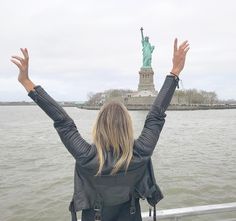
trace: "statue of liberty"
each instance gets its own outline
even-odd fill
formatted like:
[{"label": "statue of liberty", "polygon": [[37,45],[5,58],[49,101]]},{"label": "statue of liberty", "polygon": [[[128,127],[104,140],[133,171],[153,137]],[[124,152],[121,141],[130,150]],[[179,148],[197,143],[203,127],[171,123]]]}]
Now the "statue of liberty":
[{"label": "statue of liberty", "polygon": [[143,57],[143,64],[142,68],[151,68],[152,57],[152,53],[155,47],[150,45],[149,38],[148,36],[145,36],[145,39],[143,33],[143,29],[141,26],[141,30],[142,42],[143,49],[142,47]]}]

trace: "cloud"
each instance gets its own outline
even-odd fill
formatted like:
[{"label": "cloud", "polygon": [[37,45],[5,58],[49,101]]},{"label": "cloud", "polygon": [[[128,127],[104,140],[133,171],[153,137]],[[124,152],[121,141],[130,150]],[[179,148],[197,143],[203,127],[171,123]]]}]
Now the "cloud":
[{"label": "cloud", "polygon": [[145,35],[149,35],[151,44],[155,45],[152,64],[155,74],[155,86],[159,89],[166,73],[170,70],[173,44],[173,39],[177,36],[181,41],[186,39],[190,41],[191,46],[182,77],[186,88],[194,88],[206,90],[215,90],[220,98],[236,98],[236,89],[232,89],[232,83],[235,83],[235,68],[236,46],[235,42],[236,31],[231,24],[236,18],[234,10],[236,3],[232,0],[226,1],[220,0],[216,2],[212,0],[206,1],[189,1],[185,0],[175,1],[166,0],[158,1],[151,0],[145,1],[125,1],[103,0],[98,2],[94,1],[56,0],[35,2],[27,0],[18,1],[14,0],[4,1],[0,10],[1,17],[0,22],[2,29],[0,38],[2,43],[1,51],[0,84],[0,100],[27,100],[24,89],[18,89],[21,87],[17,81],[17,70],[9,61],[10,56],[14,54],[20,54],[19,47],[27,47],[30,52],[30,75],[36,84],[42,84],[59,100],[85,100],[88,92],[92,91],[96,92],[111,88],[127,88],[136,89],[138,84],[138,72],[141,65],[141,44],[140,27],[144,26]]}]

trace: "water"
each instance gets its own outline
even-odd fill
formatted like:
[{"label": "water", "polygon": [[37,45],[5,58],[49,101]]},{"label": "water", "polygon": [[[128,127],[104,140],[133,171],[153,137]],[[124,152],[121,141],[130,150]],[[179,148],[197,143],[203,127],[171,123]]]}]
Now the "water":
[{"label": "water", "polygon": [[[0,106],[0,221],[35,221],[70,220],[68,207],[73,191],[73,183],[74,161],[61,142],[53,126],[53,121],[37,106]],[[157,181],[164,194],[164,199],[158,204],[158,208],[165,209],[181,207],[232,202],[236,202],[236,110],[200,110],[198,111],[167,111],[166,122],[153,155],[153,160]],[[70,107],[64,108],[75,121],[80,132],[87,140],[92,141],[90,132],[98,111],[82,110]],[[143,111],[131,111],[136,137],[140,134],[147,112]],[[217,219],[224,218],[236,218],[236,212],[227,214],[212,216]],[[213,220],[213,218],[190,218],[184,220]],[[142,210],[147,211],[147,202],[142,202]]]}]

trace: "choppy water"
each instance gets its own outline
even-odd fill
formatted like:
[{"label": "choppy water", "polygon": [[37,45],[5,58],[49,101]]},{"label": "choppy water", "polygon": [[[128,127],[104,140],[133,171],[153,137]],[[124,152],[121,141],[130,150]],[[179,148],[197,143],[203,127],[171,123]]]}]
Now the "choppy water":
[{"label": "choppy water", "polygon": [[[53,126],[52,120],[37,106],[0,106],[0,113],[0,221],[36,221],[69,220],[68,206],[73,192],[73,179],[74,161],[61,142]],[[156,176],[165,198],[157,205],[162,209],[232,202],[236,202],[236,110],[200,110],[198,111],[168,111],[165,125],[154,153],[153,160]],[[91,141],[90,132],[98,111],[90,111],[67,107],[66,110],[75,121],[80,132],[87,140]],[[131,111],[136,137],[140,133],[147,113],[146,111]],[[236,217],[236,213],[230,213],[226,215],[218,215],[205,218],[189,218],[184,220],[213,220],[223,218]],[[147,211],[147,203],[143,202],[142,211]]]}]

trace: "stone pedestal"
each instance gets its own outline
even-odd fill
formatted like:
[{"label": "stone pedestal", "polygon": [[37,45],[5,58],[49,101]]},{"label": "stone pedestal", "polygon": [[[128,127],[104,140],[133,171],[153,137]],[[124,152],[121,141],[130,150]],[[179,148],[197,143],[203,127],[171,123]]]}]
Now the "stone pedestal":
[{"label": "stone pedestal", "polygon": [[150,91],[155,92],[155,87],[153,81],[153,77],[154,73],[152,69],[153,68],[141,68],[139,72],[139,80],[138,91]]}]

